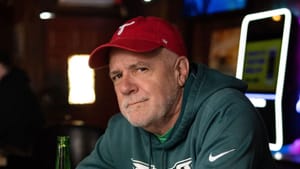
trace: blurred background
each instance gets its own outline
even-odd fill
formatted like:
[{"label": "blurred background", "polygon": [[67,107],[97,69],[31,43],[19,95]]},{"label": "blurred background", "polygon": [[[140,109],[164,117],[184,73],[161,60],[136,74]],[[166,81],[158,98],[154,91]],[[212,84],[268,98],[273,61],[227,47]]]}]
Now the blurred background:
[{"label": "blurred background", "polygon": [[[96,98],[93,103],[83,104],[69,104],[68,99],[69,92],[68,61],[69,57],[73,55],[89,54],[95,48],[102,43],[106,42],[119,25],[129,18],[140,15],[150,15],[162,17],[177,25],[182,32],[187,45],[190,60],[207,64],[213,67],[220,67],[220,61],[214,59],[219,51],[215,46],[227,48],[224,54],[232,57],[222,58],[222,71],[229,73],[235,72],[235,68],[241,23],[242,19],[246,14],[266,10],[275,9],[281,7],[289,7],[297,16],[300,12],[300,0],[265,0],[262,4],[261,0],[244,0],[225,8],[224,2],[215,1],[215,11],[207,10],[192,12],[192,8],[184,4],[184,0],[114,0],[28,0],[24,1],[10,0],[0,0],[0,48],[10,51],[14,59],[15,63],[27,71],[31,80],[31,84],[34,90],[39,97],[44,110],[47,116],[47,124],[61,123],[67,120],[79,120],[86,124],[98,126],[102,128],[106,127],[107,119],[118,110],[111,84],[108,79],[106,70],[95,70],[95,90]],[[83,85],[81,91],[87,90]],[[49,12],[50,16],[42,12]],[[223,6],[225,9],[217,9]],[[208,3],[208,0],[202,2]]]},{"label": "blurred background", "polygon": [[[88,70],[87,65],[87,58],[90,52],[99,45],[107,41],[120,24],[130,18],[140,15],[149,15],[162,17],[176,25],[181,31],[187,46],[189,59],[196,62],[202,63],[231,75],[235,75],[242,19],[246,14],[285,7],[291,10],[296,20],[300,20],[300,0],[294,0],[197,0],[78,0],[0,0],[0,49],[10,53],[15,63],[27,72],[31,80],[31,85],[41,105],[46,120],[45,126],[67,125],[86,126],[94,127],[105,131],[108,119],[114,114],[118,112],[118,107],[112,85],[107,74],[107,69],[97,70]],[[88,98],[86,101],[81,98]]]}]

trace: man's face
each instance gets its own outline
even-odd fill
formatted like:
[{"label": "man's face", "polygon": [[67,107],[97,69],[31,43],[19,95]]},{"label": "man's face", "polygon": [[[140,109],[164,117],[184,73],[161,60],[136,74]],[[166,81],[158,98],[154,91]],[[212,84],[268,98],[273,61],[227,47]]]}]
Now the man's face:
[{"label": "man's face", "polygon": [[179,74],[175,67],[178,63],[178,57],[173,53],[164,49],[159,49],[153,52],[147,53],[135,53],[119,49],[112,49],[110,56],[110,61],[109,66],[110,72],[110,76],[113,82],[118,101],[119,107],[122,113],[132,125],[148,129],[158,126],[163,125],[164,122],[168,123],[169,119],[172,119],[174,115],[179,114],[181,106],[182,86],[178,81]]}]

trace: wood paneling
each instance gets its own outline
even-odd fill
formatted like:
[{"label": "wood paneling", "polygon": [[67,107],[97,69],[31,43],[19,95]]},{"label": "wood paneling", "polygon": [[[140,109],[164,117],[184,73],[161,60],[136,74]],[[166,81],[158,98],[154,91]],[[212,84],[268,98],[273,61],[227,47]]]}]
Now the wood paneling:
[{"label": "wood paneling", "polygon": [[62,122],[66,120],[79,120],[83,121],[89,125],[96,125],[105,128],[108,118],[113,114],[119,110],[115,100],[115,95],[110,80],[107,75],[107,70],[96,70],[96,103],[89,105],[69,105],[67,102],[68,89],[67,68],[67,61],[68,57],[74,54],[88,54],[99,45],[107,41],[119,25],[121,21],[120,19],[112,19],[85,17],[60,17],[45,22],[45,60],[46,64],[44,80],[44,85],[45,89],[42,98],[47,98],[48,100],[45,104],[48,122],[53,123]]}]

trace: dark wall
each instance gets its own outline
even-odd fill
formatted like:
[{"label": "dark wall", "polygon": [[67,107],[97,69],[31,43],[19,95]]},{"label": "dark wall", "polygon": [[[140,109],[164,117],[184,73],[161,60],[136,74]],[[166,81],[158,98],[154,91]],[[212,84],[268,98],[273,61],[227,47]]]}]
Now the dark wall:
[{"label": "dark wall", "polygon": [[7,6],[3,4],[4,5],[0,5],[0,35],[1,39],[0,44],[0,48],[1,50],[5,50],[7,53],[8,51],[10,52],[12,51],[13,39],[13,13],[12,6]]}]

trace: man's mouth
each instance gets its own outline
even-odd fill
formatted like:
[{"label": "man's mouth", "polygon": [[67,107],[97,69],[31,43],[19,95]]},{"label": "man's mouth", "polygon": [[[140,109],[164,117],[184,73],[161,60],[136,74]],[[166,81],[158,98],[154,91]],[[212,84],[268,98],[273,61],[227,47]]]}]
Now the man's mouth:
[{"label": "man's mouth", "polygon": [[127,108],[134,105],[144,102],[148,100],[147,98],[143,98],[137,101],[131,102],[130,102],[126,104],[125,103],[125,108]]}]

